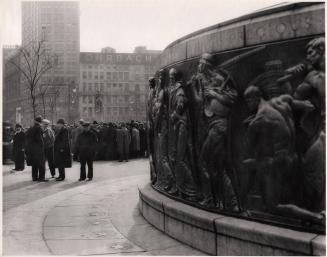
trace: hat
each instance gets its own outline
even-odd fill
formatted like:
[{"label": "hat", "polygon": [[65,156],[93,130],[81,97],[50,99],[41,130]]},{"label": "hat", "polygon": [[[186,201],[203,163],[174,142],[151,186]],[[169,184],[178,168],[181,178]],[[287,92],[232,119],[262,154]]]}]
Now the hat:
[{"label": "hat", "polygon": [[18,123],[17,123],[15,127],[18,128],[22,128],[22,125]]},{"label": "hat", "polygon": [[90,123],[89,122],[85,122],[81,125],[84,127],[86,127],[90,125]]},{"label": "hat", "polygon": [[64,118],[63,120],[62,118],[58,120],[57,123],[58,124],[63,124],[64,126],[65,123]]},{"label": "hat", "polygon": [[43,123],[47,125],[51,124],[50,123],[50,121],[46,119],[43,119],[42,122]]},{"label": "hat", "polygon": [[35,119],[35,121],[41,123],[42,121],[42,116],[37,116]]},{"label": "hat", "polygon": [[81,124],[83,124],[85,121],[82,119],[80,119],[79,122]]}]

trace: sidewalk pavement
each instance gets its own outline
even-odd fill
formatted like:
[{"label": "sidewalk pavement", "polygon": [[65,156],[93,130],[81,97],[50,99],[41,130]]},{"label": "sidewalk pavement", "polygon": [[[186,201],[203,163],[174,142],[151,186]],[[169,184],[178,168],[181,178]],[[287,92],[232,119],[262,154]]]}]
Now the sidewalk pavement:
[{"label": "sidewalk pavement", "polygon": [[204,255],[204,254],[167,236],[149,224],[140,214],[138,208],[138,191],[137,186],[142,187],[147,184],[150,177],[146,174],[89,183],[53,194],[19,206],[11,208],[3,213],[3,255],[10,255],[141,255]]}]

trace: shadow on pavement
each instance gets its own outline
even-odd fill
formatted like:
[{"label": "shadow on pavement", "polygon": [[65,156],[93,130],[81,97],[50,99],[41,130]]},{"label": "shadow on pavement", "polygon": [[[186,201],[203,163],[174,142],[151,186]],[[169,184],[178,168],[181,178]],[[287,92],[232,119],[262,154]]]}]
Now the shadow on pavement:
[{"label": "shadow on pavement", "polygon": [[19,189],[38,183],[39,182],[29,181],[21,181],[23,182],[18,182],[12,185],[8,186],[3,186],[3,192],[8,192]]}]

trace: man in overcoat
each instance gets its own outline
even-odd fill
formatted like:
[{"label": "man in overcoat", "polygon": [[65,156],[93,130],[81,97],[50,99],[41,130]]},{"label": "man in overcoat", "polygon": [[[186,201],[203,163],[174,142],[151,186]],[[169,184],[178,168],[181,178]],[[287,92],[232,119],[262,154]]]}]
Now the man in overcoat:
[{"label": "man in overcoat", "polygon": [[46,119],[45,118],[42,122],[43,126],[43,139],[44,143],[46,160],[47,160],[49,168],[52,178],[56,177],[55,176],[54,154],[54,148],[55,134],[54,132],[49,125],[50,123],[50,121]]},{"label": "man in overcoat", "polygon": [[69,168],[72,167],[72,162],[70,144],[69,133],[67,127],[66,128],[64,119],[59,119],[57,122],[57,128],[58,126],[57,132],[55,136],[54,148],[54,152],[55,168],[59,168],[59,177],[55,179],[57,180],[55,181],[61,181],[65,180],[65,168]]},{"label": "man in overcoat", "polygon": [[27,165],[32,167],[32,181],[46,182],[49,181],[45,179],[45,157],[43,137],[42,135],[43,133],[41,126],[42,120],[42,116],[37,116],[34,121],[34,125],[27,131],[26,136],[26,145]]},{"label": "man in overcoat", "polygon": [[16,130],[13,139],[13,158],[15,165],[14,171],[23,171],[25,167],[25,134],[22,129],[22,127],[20,124],[16,124]]},{"label": "man in overcoat", "polygon": [[80,177],[79,181],[84,181],[86,178],[86,163],[88,167],[88,172],[87,176],[89,181],[93,179],[93,162],[95,158],[97,146],[97,138],[95,134],[90,128],[90,124],[85,122],[83,125],[84,130],[81,132],[77,138],[76,143],[75,153],[79,158],[81,166],[80,169]]}]

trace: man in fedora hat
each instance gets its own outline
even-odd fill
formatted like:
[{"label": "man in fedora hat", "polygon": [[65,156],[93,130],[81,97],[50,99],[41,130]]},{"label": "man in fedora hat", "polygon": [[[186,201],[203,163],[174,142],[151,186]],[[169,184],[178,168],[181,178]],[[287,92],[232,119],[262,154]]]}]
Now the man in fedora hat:
[{"label": "man in fedora hat", "polygon": [[55,136],[54,132],[49,125],[50,123],[50,121],[46,119],[43,119],[42,123],[43,127],[43,138],[45,149],[45,153],[46,159],[48,163],[49,168],[52,178],[54,178],[55,174],[54,155],[54,146]]},{"label": "man in fedora hat", "polygon": [[59,177],[55,179],[57,180],[55,181],[61,181],[65,180],[65,168],[69,168],[72,167],[71,151],[70,146],[70,142],[68,129],[66,128],[64,119],[59,119],[57,122],[57,132],[55,137],[54,146],[54,153],[55,167],[59,169]]},{"label": "man in fedora hat", "polygon": [[27,140],[26,145],[27,165],[32,167],[32,181],[46,182],[49,181],[45,179],[45,157],[43,137],[42,135],[43,133],[41,126],[42,120],[42,116],[37,116],[34,121],[34,125],[27,132],[26,138]]}]

